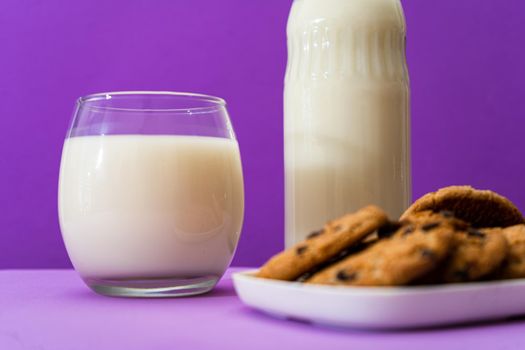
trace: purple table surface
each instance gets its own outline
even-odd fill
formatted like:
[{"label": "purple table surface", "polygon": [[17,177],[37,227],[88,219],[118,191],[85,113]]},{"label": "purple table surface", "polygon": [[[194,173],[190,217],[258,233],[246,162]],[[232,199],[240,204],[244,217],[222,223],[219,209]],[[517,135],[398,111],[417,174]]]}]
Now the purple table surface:
[{"label": "purple table surface", "polygon": [[0,270],[0,349],[7,350],[30,349],[35,350],[128,349],[150,349],[154,350],[173,349],[292,349],[296,348],[309,349],[401,349],[449,350],[458,349],[525,349],[525,320],[519,320],[435,329],[389,332],[372,332],[314,326],[306,323],[276,319],[248,308],[241,303],[234,292],[230,275],[235,269],[230,269],[214,291],[204,296],[173,299],[129,299],[102,297],[90,292],[72,270]]}]

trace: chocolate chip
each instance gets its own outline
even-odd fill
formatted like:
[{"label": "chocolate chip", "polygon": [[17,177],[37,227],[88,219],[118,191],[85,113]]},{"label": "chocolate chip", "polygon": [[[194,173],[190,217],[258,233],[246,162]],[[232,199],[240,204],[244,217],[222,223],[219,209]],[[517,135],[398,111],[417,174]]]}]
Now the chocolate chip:
[{"label": "chocolate chip", "polygon": [[448,218],[452,218],[454,217],[454,213],[452,211],[442,210],[444,211],[440,211],[440,214],[444,217]]},{"label": "chocolate chip", "polygon": [[306,246],[301,246],[297,248],[296,247],[296,251],[297,255],[301,255],[309,248]]},{"label": "chocolate chip", "polygon": [[473,228],[469,228],[467,231],[468,235],[472,237],[485,238],[486,236],[486,234],[480,231]]},{"label": "chocolate chip", "polygon": [[429,249],[423,248],[422,250],[421,248],[421,253],[422,257],[432,260],[436,260],[436,253]]},{"label": "chocolate chip", "polygon": [[403,230],[403,236],[409,235],[410,234],[414,232],[415,230],[413,226],[411,225],[407,227]]},{"label": "chocolate chip", "polygon": [[398,222],[388,222],[388,223],[381,227],[377,232],[378,237],[381,238],[387,238],[393,235],[401,226],[402,225]]},{"label": "chocolate chip", "polygon": [[337,225],[334,227],[334,231],[337,232],[341,230],[342,228],[342,226],[341,225]]},{"label": "chocolate chip", "polygon": [[324,230],[317,230],[319,231],[315,231],[311,233],[307,236],[307,239],[311,239],[315,237],[319,236],[324,233]]},{"label": "chocolate chip", "polygon": [[440,226],[442,224],[439,222],[431,222],[433,223],[429,223],[422,226],[421,228],[423,231],[427,231],[427,232],[432,230]]},{"label": "chocolate chip", "polygon": [[344,270],[340,270],[337,274],[336,276],[337,280],[348,282],[356,279],[357,277],[357,273],[349,273]]}]

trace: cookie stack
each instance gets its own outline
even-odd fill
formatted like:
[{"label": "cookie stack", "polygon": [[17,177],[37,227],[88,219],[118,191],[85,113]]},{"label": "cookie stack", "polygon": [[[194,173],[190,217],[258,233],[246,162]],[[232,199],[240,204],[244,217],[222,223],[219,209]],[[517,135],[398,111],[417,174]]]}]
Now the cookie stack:
[{"label": "cookie stack", "polygon": [[483,280],[525,278],[525,220],[519,210],[508,199],[494,192],[477,190],[467,186],[451,186],[426,195],[415,202],[402,216],[399,221],[390,221],[384,211],[375,206],[369,206],[330,222],[321,230],[311,233],[306,240],[272,257],[258,272],[257,277],[316,284],[375,286],[396,286],[467,282]]}]

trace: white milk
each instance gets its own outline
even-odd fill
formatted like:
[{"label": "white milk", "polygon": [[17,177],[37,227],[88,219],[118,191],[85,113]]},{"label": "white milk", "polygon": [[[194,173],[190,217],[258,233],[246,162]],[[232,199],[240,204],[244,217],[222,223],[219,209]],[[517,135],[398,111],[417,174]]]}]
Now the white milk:
[{"label": "white milk", "polygon": [[142,278],[220,276],[230,263],[240,234],[244,210],[242,170],[237,142],[228,139],[187,136],[114,136],[73,137],[66,140],[63,151],[59,185],[59,210],[62,233],[70,257],[75,267],[84,278]]},{"label": "white milk", "polygon": [[325,222],[368,204],[375,204],[384,208],[394,219],[400,215],[410,201],[409,114],[409,86],[405,57],[405,21],[399,0],[295,0],[288,23],[288,44],[289,56],[285,82],[284,107],[285,150],[286,242],[288,246],[302,239],[309,233],[322,227]]}]

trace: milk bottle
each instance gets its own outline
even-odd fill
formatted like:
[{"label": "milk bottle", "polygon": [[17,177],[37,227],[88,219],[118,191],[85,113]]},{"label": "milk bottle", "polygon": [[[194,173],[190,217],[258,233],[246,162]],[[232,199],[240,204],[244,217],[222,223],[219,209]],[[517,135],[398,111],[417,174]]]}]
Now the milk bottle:
[{"label": "milk bottle", "polygon": [[294,0],[287,28],[289,57],[285,80],[284,105],[286,228],[286,246],[291,245],[322,226],[326,221],[369,204],[376,204],[385,209],[391,217],[397,218],[410,201],[410,154],[409,81],[405,56],[405,22],[400,0]]}]

